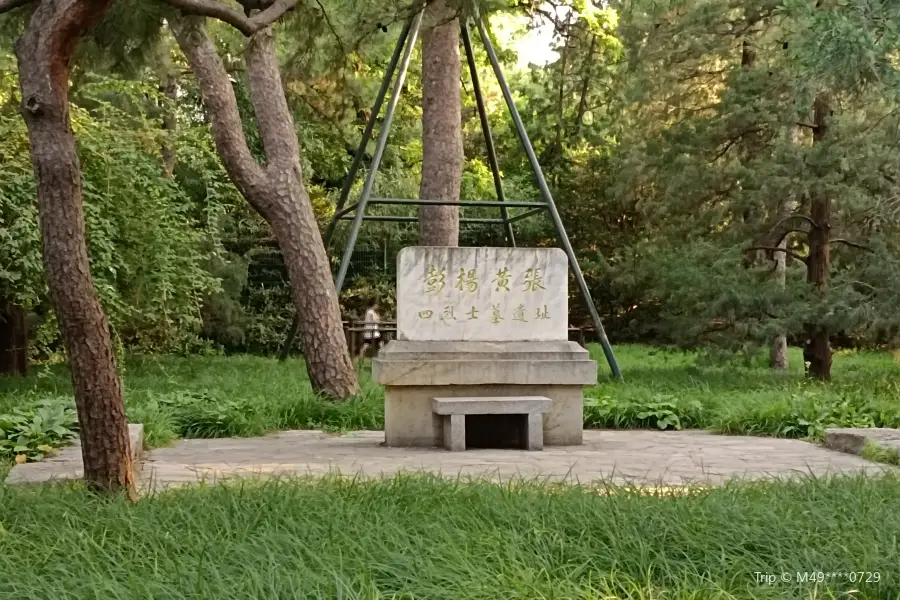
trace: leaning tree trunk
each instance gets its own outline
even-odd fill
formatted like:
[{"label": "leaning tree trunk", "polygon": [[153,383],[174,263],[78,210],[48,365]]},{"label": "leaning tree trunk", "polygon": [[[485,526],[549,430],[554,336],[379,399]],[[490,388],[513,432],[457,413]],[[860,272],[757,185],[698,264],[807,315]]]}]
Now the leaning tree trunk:
[{"label": "leaning tree trunk", "polygon": [[[463,163],[461,116],[459,32],[458,6],[455,0],[435,0],[425,9],[428,20],[423,38],[422,59],[423,98],[422,102],[423,156],[420,199],[459,201]],[[459,206],[432,206],[419,207],[420,245],[441,246],[457,246],[459,242]]]},{"label": "leaning tree trunk", "polygon": [[[829,280],[831,229],[830,225],[832,202],[824,181],[819,181],[811,193],[811,217],[814,223],[808,235],[809,253],[807,260],[807,279],[819,293],[824,293],[827,288]],[[805,325],[806,342],[804,350],[804,359],[808,366],[808,375],[813,378],[827,380],[831,377],[832,354],[828,328],[820,323],[809,323]],[[828,130],[827,120],[830,114],[830,102],[825,94],[820,94],[816,99],[814,105],[814,125],[813,134],[814,144],[821,144],[826,138]]]},{"label": "leaning tree trunk", "polygon": [[252,35],[246,53],[251,98],[267,159],[265,169],[253,159],[246,142],[234,92],[228,75],[201,19],[187,17],[173,21],[173,32],[199,84],[204,103],[210,117],[217,150],[230,177],[247,201],[270,225],[282,251],[290,280],[293,299],[300,319],[300,333],[309,376],[314,389],[337,399],[344,399],[358,392],[358,383],[343,332],[339,305],[327,256],[309,196],[303,184],[299,145],[279,74],[273,33],[270,27]]},{"label": "leaning tree trunk", "polygon": [[0,375],[27,375],[27,330],[24,308],[11,303],[0,297]]},{"label": "leaning tree trunk", "polygon": [[79,40],[109,9],[115,0],[42,0],[31,17],[28,27],[16,46],[22,95],[22,110],[28,129],[36,181],[45,270],[51,298],[57,313],[71,368],[80,429],[85,480],[96,489],[106,491],[125,491],[134,498],[135,484],[121,381],[117,375],[115,355],[107,321],[93,286],[86,243],[80,166],[68,111],[68,80],[70,59]]}]

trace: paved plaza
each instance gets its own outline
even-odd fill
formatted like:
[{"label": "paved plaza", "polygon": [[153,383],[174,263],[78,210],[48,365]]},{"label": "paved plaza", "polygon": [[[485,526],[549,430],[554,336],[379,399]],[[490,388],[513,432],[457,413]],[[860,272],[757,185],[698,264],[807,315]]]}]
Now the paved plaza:
[{"label": "paved plaza", "polygon": [[438,473],[447,477],[488,477],[499,481],[521,478],[587,483],[598,480],[644,485],[718,484],[732,478],[769,478],[882,471],[887,467],[800,440],[715,435],[698,431],[677,432],[585,430],[585,445],[574,447],[548,447],[539,452],[512,450],[471,450],[459,452],[422,448],[389,448],[382,445],[384,433],[378,430],[337,435],[313,431],[289,431],[261,438],[245,439],[181,440],[171,447],[146,452],[142,472],[144,485],[160,486],[251,475],[300,475],[338,473],[348,475],[377,476],[419,472]]},{"label": "paved plaza", "polygon": [[[457,452],[427,448],[390,448],[383,446],[384,432],[375,430],[336,435],[319,431],[289,431],[258,438],[182,439],[171,446],[142,452],[139,459],[141,485],[145,490],[201,482],[212,482],[234,477],[323,475],[332,473],[377,477],[405,473],[430,473],[450,477],[476,477],[504,481],[523,478],[584,483],[599,481],[650,486],[716,485],[733,478],[780,478],[805,475],[848,474],[861,471],[876,474],[890,467],[803,441],[758,437],[716,435],[698,431],[669,432],[637,430],[619,431],[585,430],[583,446],[549,447],[537,452],[513,450],[472,450]],[[12,470],[6,483],[35,483],[81,477],[80,448],[75,444],[63,450],[58,457],[42,462],[18,466]],[[139,426],[132,426],[132,436],[137,435]]]}]

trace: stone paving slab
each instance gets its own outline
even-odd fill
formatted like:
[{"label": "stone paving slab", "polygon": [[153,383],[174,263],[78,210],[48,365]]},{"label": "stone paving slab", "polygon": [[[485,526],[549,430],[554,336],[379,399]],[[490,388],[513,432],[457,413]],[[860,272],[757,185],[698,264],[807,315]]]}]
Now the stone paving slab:
[{"label": "stone paving slab", "polygon": [[825,430],[825,445],[832,449],[853,454],[861,454],[870,442],[884,449],[900,452],[900,429],[880,428],[835,428]]},{"label": "stone paving slab", "polygon": [[[76,439],[73,444],[62,449],[56,457],[49,457],[39,462],[27,463],[14,466],[10,471],[5,482],[12,485],[21,484],[42,483],[81,479],[83,478],[83,466],[80,441]],[[132,455],[140,459],[143,448],[143,424],[129,424],[129,433]]]},{"label": "stone paving slab", "polygon": [[154,488],[203,481],[209,482],[237,476],[312,475],[335,473],[346,475],[377,476],[419,472],[437,473],[449,477],[485,477],[502,481],[519,478],[587,483],[598,480],[644,485],[720,484],[731,478],[771,478],[863,472],[876,474],[893,468],[798,440],[714,435],[699,431],[670,432],[586,430],[582,447],[547,447],[541,452],[510,450],[473,450],[459,452],[422,448],[390,448],[383,446],[384,432],[370,431],[336,435],[315,431],[290,431],[254,439],[181,440],[171,447],[149,451],[143,466],[144,484]]}]

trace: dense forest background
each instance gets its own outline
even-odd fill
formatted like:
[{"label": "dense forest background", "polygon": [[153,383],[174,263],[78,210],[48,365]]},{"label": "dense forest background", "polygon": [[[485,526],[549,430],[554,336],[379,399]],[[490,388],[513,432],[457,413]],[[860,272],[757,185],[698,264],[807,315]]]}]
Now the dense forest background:
[{"label": "dense forest background", "polygon": [[[638,340],[735,352],[767,347],[780,333],[801,344],[811,322],[826,328],[839,346],[896,346],[900,330],[900,7],[888,0],[839,2],[787,0],[560,0],[484,3],[514,93],[611,340]],[[195,78],[163,22],[167,9],[150,1],[122,0],[81,45],[72,72],[71,111],[83,172],[89,250],[95,283],[120,350],[191,353],[216,351],[274,353],[283,341],[294,311],[283,263],[269,227],[237,192],[220,163]],[[405,14],[401,7],[359,0],[326,0],[304,4],[277,25],[281,74],[296,126],[308,188],[322,229],[330,217]],[[62,348],[44,280],[33,176],[11,43],[24,25],[14,15],[2,21],[0,53],[0,312],[22,311],[29,324],[33,357],[55,356]],[[396,250],[418,241],[415,226],[366,223],[341,300],[345,319],[359,318],[367,303],[376,300],[391,313]],[[377,184],[376,196],[417,198],[421,166],[421,62],[416,54]],[[538,199],[531,173],[482,50],[475,45],[509,200]],[[468,74],[462,72],[464,148],[463,200],[495,198]],[[240,34],[219,22],[209,22],[238,98],[252,152],[264,157],[250,102]],[[817,251],[812,215],[825,198],[830,205],[826,284],[810,276]],[[528,65],[516,54],[517,40],[535,28],[553,32],[550,62]],[[517,242],[523,246],[555,245],[552,223],[542,217],[517,223]],[[461,245],[502,245],[503,233],[497,228],[463,226]],[[573,284],[573,325],[590,323]],[[328,255],[338,258],[348,232],[340,228]],[[412,206],[375,209],[413,215]]]}]

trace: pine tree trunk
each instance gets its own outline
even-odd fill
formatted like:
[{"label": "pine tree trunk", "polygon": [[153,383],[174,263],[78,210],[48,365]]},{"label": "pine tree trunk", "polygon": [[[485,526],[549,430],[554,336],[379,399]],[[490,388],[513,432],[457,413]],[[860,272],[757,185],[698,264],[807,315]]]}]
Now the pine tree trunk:
[{"label": "pine tree trunk", "polygon": [[0,375],[27,375],[27,330],[24,310],[19,306],[10,303],[0,297]]},{"label": "pine tree trunk", "polygon": [[311,202],[302,182],[295,174],[299,172],[299,163],[296,171],[284,171],[274,175],[273,189],[266,195],[279,198],[278,205],[266,217],[272,228],[281,249],[291,285],[293,301],[300,320],[299,331],[308,373],[313,388],[335,399],[345,399],[359,392],[356,374],[349,353],[341,319],[340,308],[321,234],[313,212]]},{"label": "pine tree trunk", "polygon": [[274,37],[271,29],[260,31],[251,38],[245,54],[252,102],[267,160],[264,168],[254,160],[246,143],[235,96],[229,77],[201,18],[172,19],[171,24],[176,38],[198,81],[205,106],[210,118],[217,150],[231,179],[248,202],[271,226],[283,254],[291,285],[292,295],[300,321],[300,333],[309,376],[314,389],[336,399],[344,399],[358,392],[359,387],[344,335],[337,295],[333,283],[330,266],[309,196],[303,184],[299,145],[278,69]]},{"label": "pine tree trunk", "polygon": [[[426,7],[427,26],[423,35],[422,58],[423,97],[422,101],[423,157],[420,199],[459,201],[463,164],[461,114],[459,32],[458,7],[455,0],[436,0]],[[437,246],[457,246],[459,242],[459,206],[445,206],[420,206],[419,211],[420,245]]]},{"label": "pine tree trunk", "polygon": [[[820,292],[824,292],[827,288],[829,280],[830,254],[829,246],[831,241],[830,223],[832,202],[824,183],[819,183],[811,192],[811,217],[815,224],[810,230],[808,238],[809,244],[809,253],[807,261],[807,280]],[[804,359],[808,364],[808,375],[813,378],[826,380],[831,378],[832,353],[828,328],[821,324],[809,323],[804,326],[807,340],[804,350]],[[814,105],[814,144],[820,144],[825,140],[828,132],[827,121],[830,114],[830,102],[826,94],[820,94],[816,99]]]},{"label": "pine tree trunk", "polygon": [[[771,346],[770,365],[772,369],[786,372],[789,368],[787,335],[779,334],[774,339]],[[787,263],[787,252],[775,252],[774,257],[776,264],[774,276],[777,285],[782,288],[786,287]],[[784,202],[778,215],[779,221],[789,218],[796,209],[796,199],[791,195]],[[800,128],[796,125],[791,128],[791,140],[793,145],[798,145],[800,140]],[[778,247],[787,249],[789,235],[786,235]]]},{"label": "pine tree trunk", "polygon": [[71,368],[80,429],[85,478],[90,486],[101,491],[124,492],[135,498],[135,483],[121,381],[117,374],[115,356],[108,323],[93,286],[86,244],[80,167],[68,111],[68,68],[72,53],[79,39],[102,17],[112,4],[113,0],[43,0],[37,7],[23,36],[16,45],[23,104],[22,111],[28,127],[33,166],[36,179],[44,264],[51,298],[58,317]]},{"label": "pine tree trunk", "polygon": [[[777,334],[773,340],[770,351],[770,365],[772,369],[780,371],[787,371],[789,367],[788,349],[787,338],[785,334]],[[776,266],[774,276],[777,284],[783,288],[786,284],[786,254],[778,251],[775,255]],[[778,247],[786,247],[786,243],[782,242]]]}]

